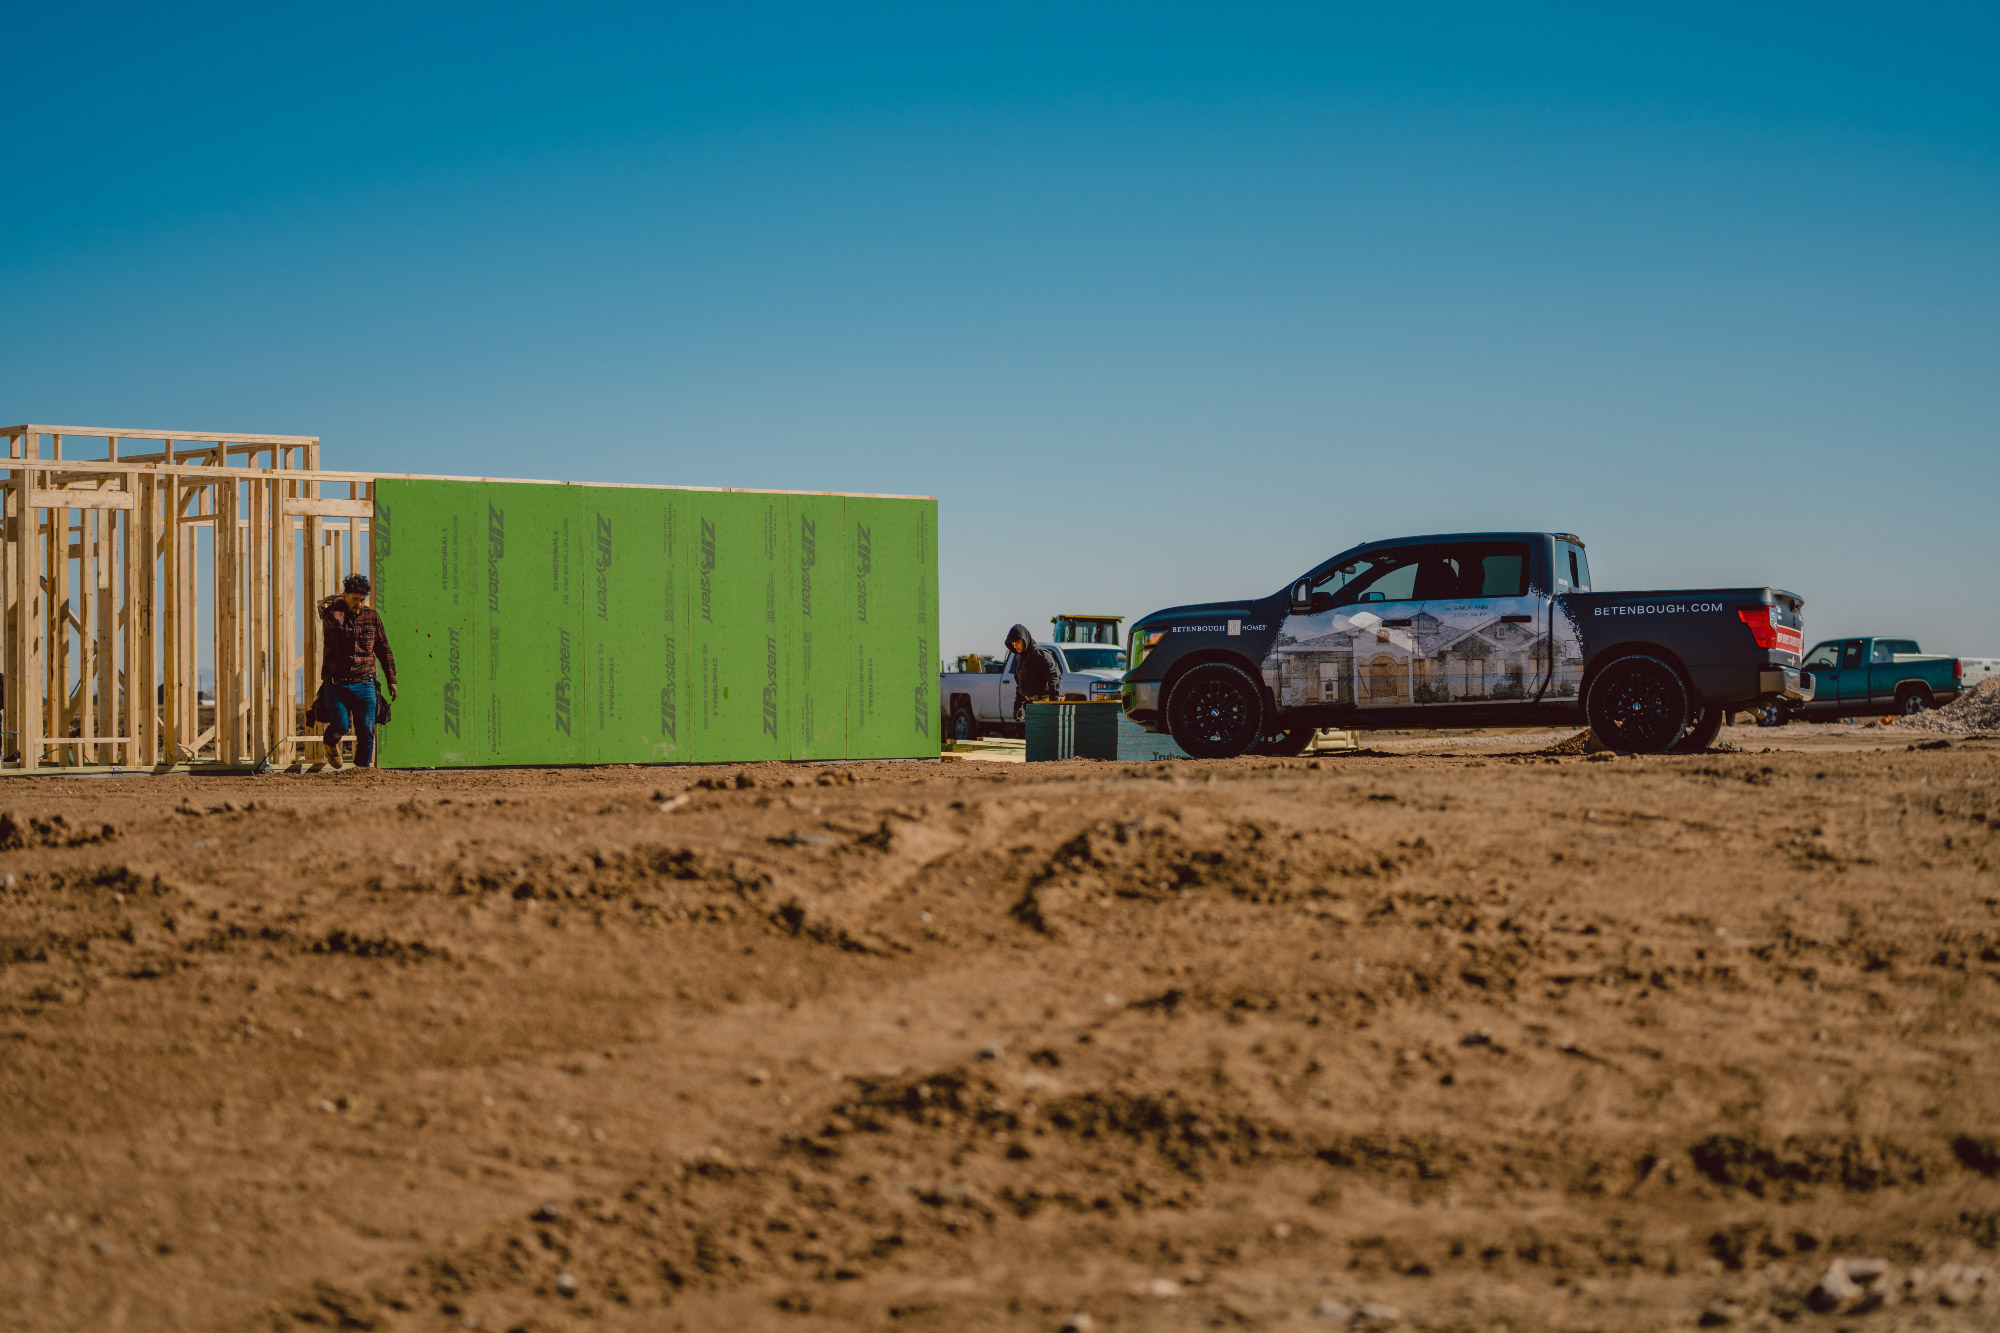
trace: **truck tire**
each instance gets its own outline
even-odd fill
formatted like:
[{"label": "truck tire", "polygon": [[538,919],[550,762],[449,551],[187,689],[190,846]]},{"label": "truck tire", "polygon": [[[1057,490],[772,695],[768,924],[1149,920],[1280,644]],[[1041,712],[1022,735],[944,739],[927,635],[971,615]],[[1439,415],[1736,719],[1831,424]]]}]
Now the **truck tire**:
[{"label": "truck tire", "polygon": [[1317,728],[1302,727],[1290,729],[1264,736],[1252,748],[1252,752],[1259,755],[1279,757],[1297,757],[1312,746],[1317,734]]},{"label": "truck tire", "polygon": [[1227,662],[1212,662],[1192,668],[1172,685],[1165,709],[1170,737],[1192,758],[1228,758],[1243,755],[1264,737],[1264,711],[1262,691],[1257,681],[1246,669]]},{"label": "truck tire", "polygon": [[1904,688],[1898,695],[1896,701],[1896,713],[1906,716],[1921,713],[1931,708],[1934,701],[1929,691],[1921,686],[1910,686]]},{"label": "truck tire", "polygon": [[1687,728],[1690,710],[1689,692],[1679,673],[1669,663],[1647,654],[1633,654],[1615,659],[1594,674],[1585,705],[1586,720],[1607,748],[1621,753],[1648,754],[1663,752],[1675,743]]},{"label": "truck tire", "polygon": [[951,715],[949,735],[952,740],[975,740],[979,738],[977,721],[969,706],[962,702],[954,705]]},{"label": "truck tire", "polygon": [[1669,752],[1679,754],[1692,754],[1705,752],[1713,745],[1724,722],[1725,714],[1721,708],[1709,708],[1703,710],[1680,738],[1669,747]]},{"label": "truck tire", "polygon": [[1756,724],[1761,727],[1775,727],[1787,725],[1791,720],[1789,713],[1782,705],[1775,702],[1764,706],[1754,713]]}]

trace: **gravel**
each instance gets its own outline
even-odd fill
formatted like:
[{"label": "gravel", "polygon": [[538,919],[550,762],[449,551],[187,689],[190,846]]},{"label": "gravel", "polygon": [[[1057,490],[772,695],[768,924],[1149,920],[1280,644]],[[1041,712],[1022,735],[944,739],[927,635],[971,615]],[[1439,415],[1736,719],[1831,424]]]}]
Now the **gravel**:
[{"label": "gravel", "polygon": [[1980,682],[1946,707],[1895,719],[1892,726],[1938,733],[1961,735],[1979,732],[2000,731],[2000,676]]}]

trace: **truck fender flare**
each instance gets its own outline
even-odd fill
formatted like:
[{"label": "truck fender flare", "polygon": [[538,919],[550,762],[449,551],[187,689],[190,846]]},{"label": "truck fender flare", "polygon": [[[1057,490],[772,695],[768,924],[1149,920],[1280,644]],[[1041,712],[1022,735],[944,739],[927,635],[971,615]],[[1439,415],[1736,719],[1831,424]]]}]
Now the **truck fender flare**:
[{"label": "truck fender flare", "polygon": [[1618,659],[1635,654],[1655,657],[1667,664],[1680,676],[1682,683],[1687,689],[1691,704],[1697,709],[1703,706],[1703,701],[1695,688],[1685,664],[1678,654],[1656,643],[1637,641],[1623,641],[1600,650],[1587,661],[1578,689],[1577,701],[1587,700],[1595,678],[1603,667]]},{"label": "truck fender flare", "polygon": [[1278,711],[1274,694],[1264,679],[1261,663],[1250,659],[1242,653],[1227,649],[1217,648],[1193,652],[1175,662],[1161,680],[1160,704],[1164,708],[1174,686],[1182,676],[1196,667],[1215,662],[1225,662],[1247,671],[1257,683],[1261,692],[1267,721],[1275,720]]}]

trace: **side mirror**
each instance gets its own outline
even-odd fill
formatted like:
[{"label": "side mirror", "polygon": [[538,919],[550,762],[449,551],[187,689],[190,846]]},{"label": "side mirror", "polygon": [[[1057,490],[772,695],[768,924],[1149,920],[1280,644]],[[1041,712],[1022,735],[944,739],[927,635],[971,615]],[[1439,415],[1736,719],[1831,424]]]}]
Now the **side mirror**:
[{"label": "side mirror", "polygon": [[1311,607],[1311,585],[1309,579],[1301,579],[1292,588],[1289,600],[1289,611],[1293,614],[1309,614]]}]

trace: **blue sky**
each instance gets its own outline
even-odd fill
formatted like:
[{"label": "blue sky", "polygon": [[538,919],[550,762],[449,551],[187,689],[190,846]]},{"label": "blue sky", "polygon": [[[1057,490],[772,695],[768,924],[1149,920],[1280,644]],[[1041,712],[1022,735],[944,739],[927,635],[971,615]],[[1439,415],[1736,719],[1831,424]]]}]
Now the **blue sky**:
[{"label": "blue sky", "polygon": [[1994,579],[2000,448],[2000,10],[1790,6],[1081,7],[447,8],[10,10],[10,93],[0,132],[0,418],[322,435],[331,467],[939,495],[944,652],[991,649],[1009,622],[1264,593],[1355,540],[1448,529],[1563,528],[1586,538],[1601,588],[1779,583],[1806,595],[1808,634],[1914,633],[1931,649],[2000,657],[2000,583]]}]

